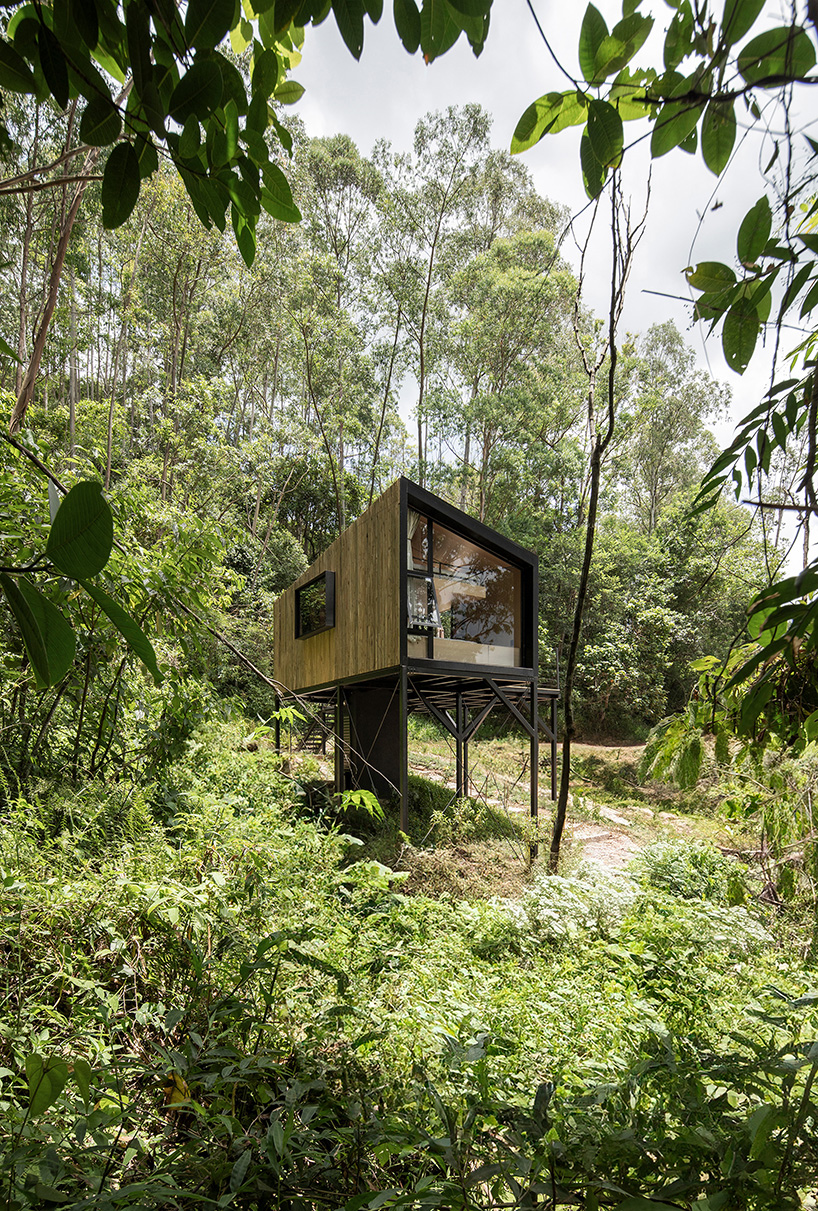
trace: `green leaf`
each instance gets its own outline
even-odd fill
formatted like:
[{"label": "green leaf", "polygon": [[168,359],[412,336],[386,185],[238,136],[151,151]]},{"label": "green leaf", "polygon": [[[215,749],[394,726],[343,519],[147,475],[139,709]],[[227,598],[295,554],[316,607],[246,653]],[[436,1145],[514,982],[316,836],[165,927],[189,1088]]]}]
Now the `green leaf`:
[{"label": "green leaf", "polygon": [[225,124],[226,158],[228,162],[232,162],[238,151],[239,127],[239,116],[235,102],[231,100],[224,106]]},{"label": "green leaf", "polygon": [[68,576],[74,579],[92,576],[101,571],[109,559],[113,543],[113,517],[109,506],[102,493],[102,487],[98,481],[86,480],[75,485],[62,500],[50,531],[45,553],[52,563]]},{"label": "green leaf", "polygon": [[492,0],[449,0],[450,7],[462,15],[468,17],[474,18],[487,16],[491,11]]},{"label": "green leaf", "polygon": [[707,106],[702,123],[701,138],[702,155],[706,165],[716,176],[720,176],[729,161],[734,146],[736,133],[736,122],[733,103],[710,101]]},{"label": "green leaf", "polygon": [[689,0],[683,0],[678,6],[666,34],[663,55],[664,66],[669,70],[675,69],[693,49],[693,37],[694,27],[693,16]]},{"label": "green leaf", "polygon": [[726,0],[722,22],[722,33],[727,46],[732,46],[746,34],[754,23],[764,6],[765,0]]},{"label": "green leaf", "polygon": [[241,56],[250,45],[253,40],[254,31],[251,23],[242,17],[238,25],[231,28],[230,33],[230,42],[231,48],[235,55]]},{"label": "green leaf", "polygon": [[782,77],[789,79],[804,77],[812,70],[816,61],[815,49],[810,38],[800,26],[784,26],[767,31],[753,39],[739,53],[737,64],[739,71],[747,83],[754,84],[772,76],[769,87],[780,87]]},{"label": "green leaf", "polygon": [[743,374],[753,355],[759,329],[759,321],[757,311],[747,299],[739,299],[729,310],[725,317],[722,334],[723,351],[728,364],[736,373]]},{"label": "green leaf", "polygon": [[73,1063],[73,1076],[81,1097],[85,1105],[88,1106],[90,1102],[90,1083],[92,1072],[90,1064],[84,1058],[76,1058]]},{"label": "green leaf", "polygon": [[178,152],[183,159],[192,159],[198,151],[200,146],[200,126],[198,118],[191,113],[185,121],[181,135],[179,139]]},{"label": "green leaf", "polygon": [[169,112],[174,121],[182,125],[192,113],[202,121],[220,106],[223,90],[222,75],[217,62],[212,59],[197,60],[181,79],[174,89],[169,102]]},{"label": "green leaf", "polygon": [[529,106],[519,120],[512,139],[511,146],[512,153],[517,154],[532,147],[548,132],[556,133],[569,126],[582,124],[587,120],[588,108],[588,100],[585,94],[570,90],[564,93],[553,92],[543,96]]},{"label": "green leaf", "polygon": [[587,128],[589,140],[597,161],[605,168],[617,166],[621,160],[624,143],[623,125],[622,120],[615,108],[606,101],[594,100],[589,103]]},{"label": "green leaf", "polygon": [[222,232],[226,226],[225,215],[228,201],[205,175],[192,172],[177,164],[181,176],[195,211],[205,227],[209,227],[212,221]]},{"label": "green leaf", "polygon": [[772,212],[767,196],[762,196],[744,217],[740,226],[737,239],[737,251],[739,260],[746,265],[756,262],[761,255],[769,239],[772,225]]},{"label": "green leaf", "polygon": [[0,38],[0,89],[23,94],[34,94],[37,90],[37,85],[33,74],[29,66],[9,42]]},{"label": "green leaf", "polygon": [[579,62],[581,71],[585,80],[589,82],[593,81],[595,75],[597,54],[604,40],[609,34],[607,25],[601,14],[592,3],[586,8],[581,27],[579,41]]},{"label": "green leaf", "polygon": [[222,106],[232,99],[235,103],[240,114],[246,114],[248,105],[245,80],[234,64],[224,55],[215,50],[206,56],[215,62],[219,69],[222,79]]},{"label": "green leaf", "polygon": [[779,412],[773,412],[771,415],[772,426],[776,445],[785,451],[789,432],[785,419]]},{"label": "green leaf", "polygon": [[59,42],[53,32],[45,25],[41,25],[38,32],[38,49],[42,71],[52,95],[61,109],[65,109],[68,103],[69,91],[68,69],[65,57]]},{"label": "green leaf", "polygon": [[237,244],[243,260],[248,268],[252,267],[256,252],[256,239],[254,225],[238,211],[234,203],[231,207],[231,219]]},{"label": "green leaf", "polygon": [[0,354],[10,357],[16,362],[20,363],[20,359],[16,352],[12,349],[4,339],[0,336]]},{"label": "green leaf", "polygon": [[102,186],[102,215],[104,228],[113,229],[122,225],[132,213],[138,199],[141,181],[139,160],[131,143],[126,141],[117,144],[109,156],[104,172]]},{"label": "green leaf", "polygon": [[409,54],[414,54],[420,45],[421,29],[421,20],[420,13],[414,0],[393,0],[393,12],[395,25],[402,44]]},{"label": "green leaf", "polygon": [[99,41],[99,23],[96,6],[94,0],[70,0],[69,10],[72,19],[83,42],[90,51],[94,51]]},{"label": "green leaf", "polygon": [[683,143],[696,128],[703,108],[702,104],[684,100],[665,102],[658,112],[651,138],[651,158],[658,158]]},{"label": "green leaf", "polygon": [[364,33],[363,23],[364,11],[362,0],[332,0],[332,8],[340,34],[348,49],[355,59],[359,59],[363,49]]},{"label": "green leaf", "polygon": [[481,51],[487,29],[486,24],[486,18],[480,14],[471,15],[463,13],[451,0],[446,0],[448,11],[451,18],[461,31],[465,32],[469,41],[473,47],[480,46]]},{"label": "green leaf", "polygon": [[271,49],[263,49],[260,55],[254,57],[252,75],[252,92],[254,96],[260,93],[265,98],[271,97],[275,90],[279,76],[279,62],[275,51]]},{"label": "green leaf", "polygon": [[716,293],[727,289],[736,284],[736,277],[734,271],[725,264],[717,262],[700,262],[695,269],[688,268],[685,272],[688,283],[696,289],[707,294]]},{"label": "green leaf", "polygon": [[155,146],[151,138],[137,135],[134,145],[139,165],[140,179],[144,180],[158,170],[158,154]]},{"label": "green leaf", "polygon": [[617,76],[609,91],[608,99],[615,107],[623,121],[641,119],[652,114],[656,108],[655,104],[647,99],[647,90],[656,78],[655,70],[630,72],[624,69]]},{"label": "green leaf", "polygon": [[600,194],[604,185],[606,175],[606,170],[595,155],[587,129],[581,135],[580,150],[580,155],[584,186],[589,197],[594,198]]},{"label": "green leaf", "polygon": [[282,105],[294,105],[304,94],[305,90],[303,86],[293,79],[287,79],[282,84],[277,87],[274,96]]},{"label": "green leaf", "polygon": [[106,146],[116,141],[121,132],[122,124],[120,113],[109,97],[99,96],[88,102],[83,112],[80,124],[80,139],[91,146]]},{"label": "green leaf", "polygon": [[632,58],[647,38],[653,26],[653,19],[634,12],[631,16],[623,18],[601,42],[594,57],[594,74],[590,82],[597,84],[626,67]]},{"label": "green leaf", "polygon": [[236,1194],[240,1189],[245,1179],[252,1157],[252,1148],[248,1147],[233,1165],[230,1173],[229,1182],[229,1187],[231,1194]]},{"label": "green leaf", "polygon": [[14,582],[6,573],[0,573],[0,581],[8,604],[16,619],[38,688],[59,684],[73,663],[76,647],[74,632],[59,610],[23,577]]},{"label": "green leaf", "polygon": [[185,37],[188,44],[198,50],[214,49],[228,33],[232,22],[235,10],[235,0],[188,0],[184,25]]},{"label": "green leaf", "polygon": [[454,19],[446,0],[423,0],[421,15],[421,48],[426,62],[430,63],[436,58],[448,51],[457,40],[461,32],[460,25]]},{"label": "green leaf", "polygon": [[29,1108],[31,1116],[38,1116],[52,1104],[62,1091],[68,1079],[68,1068],[65,1063],[55,1058],[45,1059],[36,1053],[32,1053],[25,1058],[25,1068],[29,1092]]},{"label": "green leaf", "polygon": [[17,623],[25,649],[29,659],[37,688],[44,689],[51,683],[48,657],[44,640],[35,616],[17,585],[6,573],[0,573],[0,582],[8,605]]},{"label": "green leaf", "polygon": [[150,641],[135,620],[111,597],[97,586],[83,579],[79,581],[83,588],[102,610],[120,633],[130,648],[148,670],[157,686],[161,685],[163,677],[158,667],[155,651]]},{"label": "green leaf", "polygon": [[275,165],[270,162],[261,166],[265,189],[262,193],[262,203],[266,211],[273,217],[285,222],[300,222],[301,214],[294,202],[290,186],[283,172]]},{"label": "green leaf", "polygon": [[145,86],[151,77],[151,43],[149,27],[149,11],[146,5],[132,1],[125,8],[126,42],[136,92],[141,96],[144,92]]}]

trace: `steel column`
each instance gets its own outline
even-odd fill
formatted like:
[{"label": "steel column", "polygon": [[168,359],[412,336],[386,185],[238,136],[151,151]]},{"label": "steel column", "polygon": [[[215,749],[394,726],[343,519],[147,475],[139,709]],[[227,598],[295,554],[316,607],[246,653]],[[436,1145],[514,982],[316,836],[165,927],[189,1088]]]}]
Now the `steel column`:
[{"label": "steel column", "polygon": [[343,718],[344,703],[343,699],[344,693],[343,687],[339,686],[336,691],[335,700],[334,770],[335,774],[335,790],[337,794],[342,794],[345,789],[344,783]]},{"label": "steel column", "polygon": [[[531,817],[535,822],[538,817],[539,775],[539,729],[537,725],[538,717],[538,689],[536,678],[530,687],[530,704],[531,718],[535,725],[531,728],[530,743],[530,811]],[[532,840],[530,847],[530,857],[532,861],[536,858],[538,851],[537,841]]]},{"label": "steel column", "polygon": [[407,834],[409,827],[408,778],[408,676],[406,666],[402,666],[400,674],[400,759],[399,782],[401,831]]},{"label": "steel column", "polygon": [[551,797],[552,801],[556,801],[558,797],[557,778],[557,764],[558,760],[557,749],[557,699],[553,698],[551,702],[551,739],[550,743],[551,753]]}]

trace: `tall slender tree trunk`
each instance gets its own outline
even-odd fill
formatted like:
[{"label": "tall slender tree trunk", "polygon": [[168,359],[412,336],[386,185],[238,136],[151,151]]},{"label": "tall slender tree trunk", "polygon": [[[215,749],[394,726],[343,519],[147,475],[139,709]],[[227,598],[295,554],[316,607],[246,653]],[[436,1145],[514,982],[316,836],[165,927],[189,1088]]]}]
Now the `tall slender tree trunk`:
[{"label": "tall slender tree trunk", "polygon": [[[26,216],[21,257],[19,302],[18,362],[15,372],[15,392],[18,396],[22,386],[27,344],[28,312],[28,271],[33,224],[33,195],[30,191],[26,197]],[[36,164],[39,150],[39,123],[40,109],[38,104],[35,110],[34,136],[28,164],[33,168]]]},{"label": "tall slender tree trunk", "polygon": [[[571,748],[576,729],[573,707],[573,692],[584,614],[593,556],[602,464],[604,455],[614,435],[615,419],[617,348],[616,338],[625,298],[626,287],[634,252],[644,232],[650,193],[649,185],[644,214],[639,224],[632,228],[628,209],[622,200],[618,174],[615,169],[611,184],[611,253],[612,257],[607,338],[595,357],[590,356],[580,334],[579,299],[584,279],[584,263],[588,245],[583,249],[574,315],[574,336],[588,377],[588,429],[591,447],[584,551],[565,672],[563,699],[564,720],[560,785],[549,856],[549,869],[553,874],[558,868],[561,844],[565,825],[570,784]],[[607,415],[602,426],[598,425],[596,409],[596,381],[606,356],[608,360],[608,386]]]},{"label": "tall slender tree trunk", "polygon": [[113,423],[120,360],[122,364],[122,404],[124,409],[125,401],[127,365],[127,340],[129,315],[134,284],[137,277],[143,242],[151,212],[149,211],[144,218],[138,239],[131,272],[122,305],[122,318],[120,332],[115,351],[107,424],[105,490],[109,488],[111,478]]},{"label": "tall slender tree trunk", "polygon": [[79,392],[78,375],[76,300],[74,269],[72,265],[69,272],[69,372],[68,391],[69,413],[69,456],[73,458],[75,451],[76,419],[76,411]]},{"label": "tall slender tree trunk", "polygon": [[[67,249],[79,209],[92,172],[100,156],[101,148],[89,148],[78,175],[83,178],[78,184],[70,204],[64,212],[55,256],[53,261],[43,315],[33,345],[31,357],[10,419],[9,432],[13,434],[19,429],[32,398],[50,326],[57,300]],[[132,87],[132,80],[129,80],[120,92],[115,102],[118,107],[125,101]],[[69,135],[66,142],[66,148],[70,141],[71,122],[69,122]]]}]

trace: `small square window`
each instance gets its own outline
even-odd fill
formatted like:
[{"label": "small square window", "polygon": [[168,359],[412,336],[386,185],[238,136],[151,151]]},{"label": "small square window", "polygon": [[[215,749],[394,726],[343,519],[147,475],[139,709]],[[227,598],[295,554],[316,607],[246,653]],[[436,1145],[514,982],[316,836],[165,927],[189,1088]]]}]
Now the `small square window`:
[{"label": "small square window", "polygon": [[334,627],[335,623],[335,572],[329,570],[295,591],[295,630],[296,638],[305,638]]}]

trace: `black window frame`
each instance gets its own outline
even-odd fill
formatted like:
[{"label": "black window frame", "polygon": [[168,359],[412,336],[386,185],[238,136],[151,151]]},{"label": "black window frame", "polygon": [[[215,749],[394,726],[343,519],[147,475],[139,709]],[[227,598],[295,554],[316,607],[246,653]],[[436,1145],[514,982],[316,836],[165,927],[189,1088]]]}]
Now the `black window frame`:
[{"label": "black window frame", "polygon": [[[432,559],[433,527],[437,523],[521,570],[521,631],[520,664],[508,667],[517,677],[536,677],[538,662],[539,574],[537,555],[405,478],[401,488],[401,552],[405,551],[407,540],[407,512],[410,508],[425,518],[429,526],[427,565],[424,574],[433,575]],[[496,677],[499,666],[472,666],[462,663],[437,660],[433,655],[433,636],[431,632],[427,637],[427,660],[437,668],[465,675],[463,669],[477,668]],[[405,621],[401,629],[401,663],[422,659],[416,656],[408,657],[407,642],[410,633]],[[405,556],[401,560],[402,597],[406,602],[408,575]]]},{"label": "black window frame", "polygon": [[[327,630],[332,629],[335,625],[335,571],[327,570],[295,589],[295,639],[304,639],[320,634]],[[301,619],[301,594],[321,582],[325,582],[325,621],[321,626],[307,630],[302,630]]]}]

